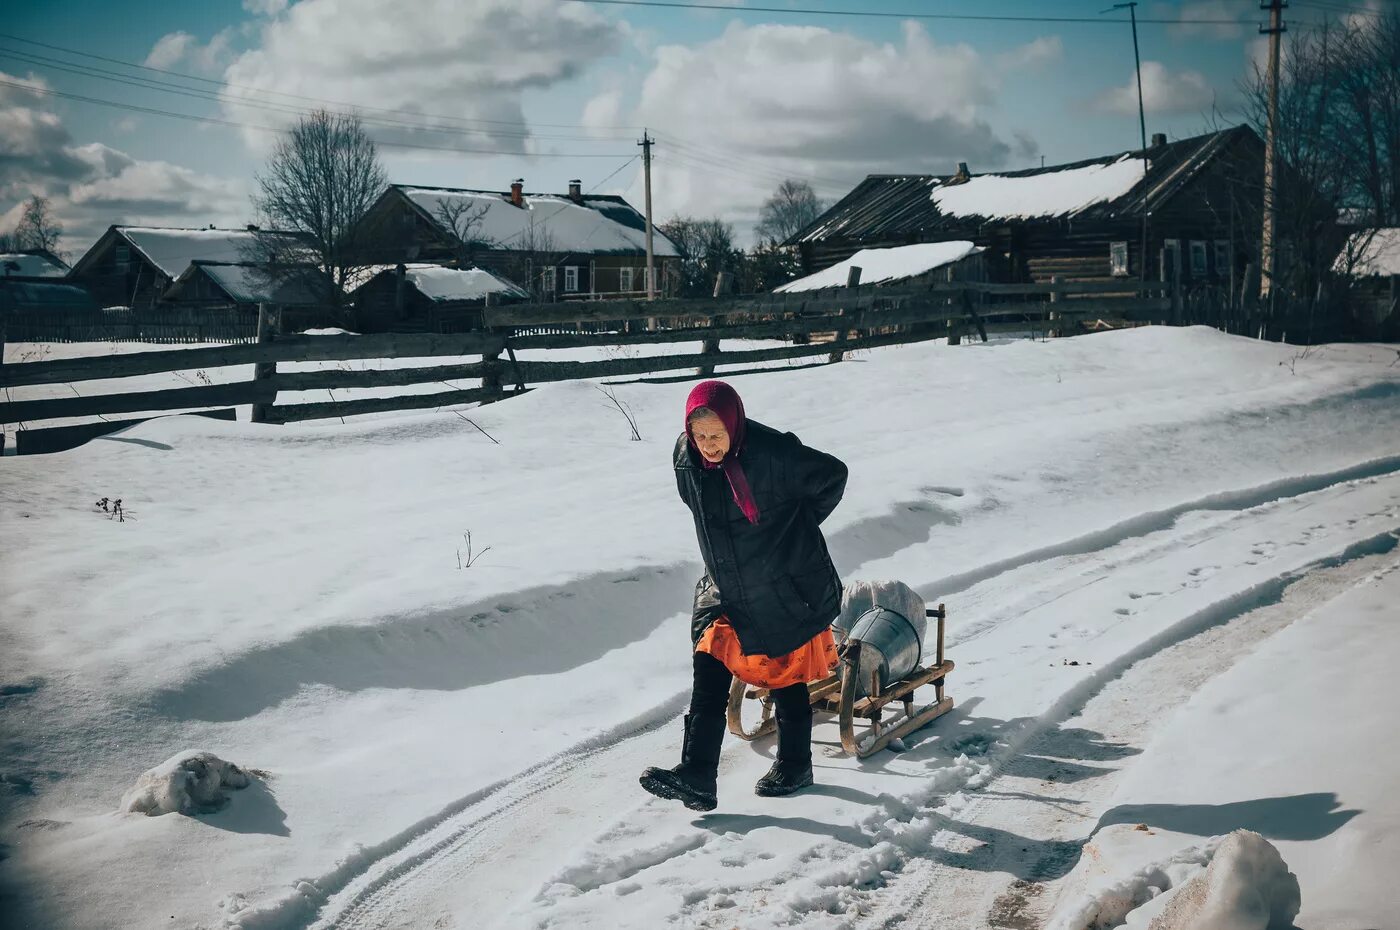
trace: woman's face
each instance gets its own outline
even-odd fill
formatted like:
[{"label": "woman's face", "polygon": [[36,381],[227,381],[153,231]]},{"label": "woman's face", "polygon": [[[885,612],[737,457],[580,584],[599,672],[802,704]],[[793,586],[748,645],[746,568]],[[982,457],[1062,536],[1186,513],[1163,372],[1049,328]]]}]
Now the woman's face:
[{"label": "woman's face", "polygon": [[697,418],[691,422],[690,428],[692,439],[704,458],[710,462],[717,463],[721,461],[730,449],[730,437],[721,419],[713,414]]}]

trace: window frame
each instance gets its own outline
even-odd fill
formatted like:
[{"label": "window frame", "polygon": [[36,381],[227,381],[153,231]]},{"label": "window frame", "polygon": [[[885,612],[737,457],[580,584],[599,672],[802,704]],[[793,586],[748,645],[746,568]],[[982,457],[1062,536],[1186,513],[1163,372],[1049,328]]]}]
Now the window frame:
[{"label": "window frame", "polygon": [[[1169,282],[1181,276],[1182,267],[1180,239],[1163,239],[1161,273],[1163,282]],[[1168,262],[1168,256],[1170,256],[1170,266]]]},{"label": "window frame", "polygon": [[[1193,278],[1207,277],[1209,270],[1209,257],[1206,240],[1189,240],[1190,271]],[[1199,256],[1199,266],[1197,260]]]},{"label": "window frame", "polygon": [[1218,239],[1214,241],[1213,257],[1215,262],[1215,272],[1217,276],[1228,279],[1233,269],[1233,252],[1230,241]]},{"label": "window frame", "polygon": [[[1110,246],[1110,263],[1111,275],[1117,277],[1125,277],[1131,275],[1129,245],[1127,241],[1111,241]],[[1121,264],[1119,260],[1121,255]]]},{"label": "window frame", "polygon": [[547,266],[542,269],[541,278],[541,287],[543,294],[552,295],[556,293],[557,280],[556,269],[554,266]]},{"label": "window frame", "polygon": [[619,269],[619,293],[629,293],[633,290],[635,282],[635,269],[630,266],[624,266]]},{"label": "window frame", "polygon": [[579,290],[579,266],[573,265],[564,267],[564,293],[577,293]]}]

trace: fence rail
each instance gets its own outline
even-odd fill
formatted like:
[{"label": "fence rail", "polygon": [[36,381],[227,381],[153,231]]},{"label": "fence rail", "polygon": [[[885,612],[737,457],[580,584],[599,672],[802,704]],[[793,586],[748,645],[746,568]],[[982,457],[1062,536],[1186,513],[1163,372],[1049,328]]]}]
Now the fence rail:
[{"label": "fence rail", "polygon": [[[998,284],[968,282],[896,287],[852,286],[807,293],[702,299],[579,301],[483,308],[481,330],[463,333],[393,333],[373,335],[277,335],[269,312],[253,324],[253,343],[0,365],[0,387],[9,388],[253,364],[253,379],[221,384],[0,403],[0,421],[10,423],[57,418],[253,404],[255,420],[276,423],[503,399],[535,385],[566,380],[654,375],[689,369],[708,374],[718,367],[815,358],[839,362],[845,352],[947,337],[952,344],[966,335],[1029,331],[1061,334],[1080,331],[1103,322],[1204,322],[1212,314],[1228,324],[1229,312],[1201,297],[1160,282],[1117,281]],[[518,360],[515,350],[694,343],[702,344],[701,352],[589,361]],[[277,405],[280,392],[406,386],[478,378],[481,386],[433,393]],[[279,363],[369,359],[464,358],[480,360],[397,369],[297,371],[278,370]],[[788,345],[720,351],[722,340],[776,340]],[[18,342],[12,316],[7,338]]]}]

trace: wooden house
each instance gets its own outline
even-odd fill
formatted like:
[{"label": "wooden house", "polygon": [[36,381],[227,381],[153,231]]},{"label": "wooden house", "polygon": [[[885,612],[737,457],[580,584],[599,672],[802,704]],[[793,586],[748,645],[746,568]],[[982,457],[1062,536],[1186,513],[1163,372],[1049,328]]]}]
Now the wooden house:
[{"label": "wooden house", "polygon": [[192,306],[222,306],[235,305],[255,311],[258,304],[268,303],[283,307],[308,307],[327,303],[335,285],[319,268],[306,265],[284,267],[248,262],[209,261],[200,259],[192,262],[161,296],[162,302]]},{"label": "wooden house", "polygon": [[955,175],[872,175],[785,244],[798,248],[804,271],[813,273],[847,258],[857,250],[930,242],[968,240],[986,249],[982,257],[989,280],[1005,282],[1046,281],[1055,276],[1067,281],[1144,277],[1238,289],[1247,265],[1258,258],[1259,225],[1240,221],[1241,215],[1257,214],[1264,146],[1252,129],[1241,127],[1174,142],[1156,134],[1149,149],[1124,152],[1062,165],[992,174],[973,174],[964,163]]},{"label": "wooden house", "polygon": [[1378,341],[1400,339],[1400,227],[1372,227],[1355,229],[1348,238],[1334,265],[1334,271],[1347,284],[1349,305],[1359,338]]},{"label": "wooden house", "polygon": [[[579,181],[571,181],[568,194],[527,193],[518,179],[508,192],[392,184],[373,205],[362,222],[360,238],[369,260],[375,264],[424,263],[483,268],[525,287],[536,301],[646,296],[645,218],[621,197],[582,194]],[[658,296],[673,291],[679,272],[679,252],[666,236],[656,229],[652,232]]]},{"label": "wooden house", "polygon": [[77,261],[69,275],[69,280],[88,289],[101,306],[125,306],[139,309],[152,307],[161,301],[170,285],[182,276],[194,261],[237,263],[265,261],[275,257],[276,246],[285,242],[289,247],[303,240],[302,234],[261,230],[252,226],[241,229],[196,229],[157,227],[118,226],[114,225]]},{"label": "wooden house", "polygon": [[482,325],[481,309],[490,301],[493,305],[528,301],[531,295],[522,287],[484,269],[455,269],[427,263],[410,263],[373,269],[367,280],[352,292],[356,322],[360,332],[460,332],[480,329]]}]

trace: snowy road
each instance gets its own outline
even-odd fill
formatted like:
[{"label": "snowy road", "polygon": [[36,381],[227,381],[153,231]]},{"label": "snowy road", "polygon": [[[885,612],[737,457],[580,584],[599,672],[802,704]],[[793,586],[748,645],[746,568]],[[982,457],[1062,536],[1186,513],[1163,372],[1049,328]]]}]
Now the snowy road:
[{"label": "snowy road", "polygon": [[[721,773],[721,812],[697,817],[638,794],[630,774],[675,754],[674,700],[658,708],[655,717],[583,746],[470,804],[412,843],[375,863],[330,902],[316,928],[607,926],[618,896],[630,896],[629,913],[682,926],[719,927],[779,924],[800,916],[804,925],[1038,928],[1098,818],[1119,770],[1129,766],[1157,725],[1200,684],[1302,613],[1317,606],[1393,555],[1400,524],[1400,464],[1388,461],[1360,469],[1371,477],[1316,476],[1275,489],[1238,493],[1234,509],[1213,496],[1209,509],[1182,508],[1167,521],[1142,515],[1125,526],[1163,528],[1108,534],[1089,552],[1030,560],[978,582],[948,601],[954,617],[949,649],[960,670],[949,683],[960,709],[912,740],[910,752],[854,763],[839,754],[832,725],[817,727],[819,786],[805,797],[776,803],[753,798],[747,787],[766,766],[771,745],[728,744]],[[800,869],[775,873],[762,867],[764,844],[805,844]],[[562,835],[578,846],[570,863],[556,861]],[[890,784],[914,778],[925,782],[913,795]]]}]

